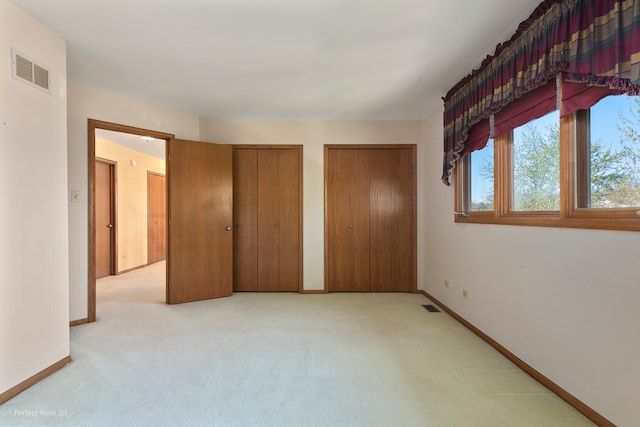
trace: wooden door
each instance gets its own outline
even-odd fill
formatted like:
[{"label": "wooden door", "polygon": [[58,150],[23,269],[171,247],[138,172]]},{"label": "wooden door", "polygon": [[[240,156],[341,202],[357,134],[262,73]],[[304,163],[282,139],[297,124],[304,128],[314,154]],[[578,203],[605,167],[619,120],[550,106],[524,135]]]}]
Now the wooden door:
[{"label": "wooden door", "polygon": [[167,205],[166,194],[166,179],[165,175],[160,174],[148,171],[147,176],[147,197],[148,201],[147,208],[147,229],[148,251],[148,263],[151,264],[166,259],[167,233],[167,222],[166,209]]},{"label": "wooden door", "polygon": [[414,178],[414,163],[411,149],[375,149],[370,151],[370,220],[371,256],[371,292],[409,292],[413,289],[414,277],[414,238],[415,234],[413,216],[415,202],[413,186]]},{"label": "wooden door", "polygon": [[258,198],[257,202],[258,212],[258,291],[299,291],[299,185],[298,150],[292,149],[262,149],[257,151],[258,189]]},{"label": "wooden door", "polygon": [[232,294],[233,281],[232,277],[233,263],[232,210],[233,202],[232,151],[230,146],[172,139],[169,143],[167,167],[168,179],[168,206],[169,220],[167,276],[167,302],[173,304],[227,296]]},{"label": "wooden door", "polygon": [[362,149],[329,149],[325,159],[327,167],[326,206],[326,238],[327,287],[330,292],[348,291],[353,292],[370,292],[370,258],[369,225],[370,198],[369,193],[369,151]]},{"label": "wooden door", "polygon": [[257,150],[253,148],[238,148],[233,150],[233,214],[234,218],[233,271],[233,291],[258,291],[257,233]]},{"label": "wooden door", "polygon": [[111,163],[100,160],[95,160],[95,214],[96,228],[95,232],[96,246],[96,279],[115,274],[115,173],[115,165]]}]

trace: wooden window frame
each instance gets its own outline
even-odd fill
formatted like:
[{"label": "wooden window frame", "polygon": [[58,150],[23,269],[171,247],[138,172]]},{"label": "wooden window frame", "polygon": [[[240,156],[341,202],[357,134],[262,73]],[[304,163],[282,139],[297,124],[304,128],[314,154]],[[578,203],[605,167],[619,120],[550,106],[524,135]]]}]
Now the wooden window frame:
[{"label": "wooden window frame", "polygon": [[578,200],[584,204],[588,197],[589,133],[589,111],[583,110],[560,120],[560,211],[543,212],[539,211],[524,212],[512,210],[512,133],[494,139],[494,211],[468,211],[463,208],[470,205],[466,191],[470,182],[470,166],[466,156],[459,161],[454,174],[454,222],[459,223],[473,223],[532,226],[614,230],[640,231],[640,211],[636,208],[578,208]]}]

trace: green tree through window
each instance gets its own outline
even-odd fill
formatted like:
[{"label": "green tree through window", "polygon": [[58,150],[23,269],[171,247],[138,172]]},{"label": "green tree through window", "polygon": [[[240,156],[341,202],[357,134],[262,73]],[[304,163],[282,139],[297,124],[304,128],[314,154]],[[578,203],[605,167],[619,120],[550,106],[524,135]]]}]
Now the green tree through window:
[{"label": "green tree through window", "polygon": [[[559,115],[557,110],[514,130],[513,139],[512,163],[513,203],[512,210],[517,211],[554,211],[559,210],[560,193],[560,151],[559,128]],[[548,123],[550,118],[554,123]]]},{"label": "green tree through window", "polygon": [[[605,208],[640,207],[640,99],[623,96],[611,96],[602,100],[591,109],[590,120],[591,145],[590,150],[590,205],[581,207]],[[615,114],[615,120],[608,119]]]}]

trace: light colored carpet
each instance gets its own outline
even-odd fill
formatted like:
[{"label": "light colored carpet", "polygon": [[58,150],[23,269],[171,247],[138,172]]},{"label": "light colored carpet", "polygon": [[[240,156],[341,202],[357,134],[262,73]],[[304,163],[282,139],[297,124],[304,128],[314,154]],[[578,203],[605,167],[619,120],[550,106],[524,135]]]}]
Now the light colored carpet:
[{"label": "light colored carpet", "polygon": [[120,276],[101,279],[98,284],[98,322],[71,328],[72,363],[0,407],[0,425],[119,426],[555,426],[585,426],[594,425],[446,314],[428,312],[421,306],[430,302],[419,294],[338,294],[320,295],[236,293],[230,298],[172,306],[164,304],[164,262]]}]

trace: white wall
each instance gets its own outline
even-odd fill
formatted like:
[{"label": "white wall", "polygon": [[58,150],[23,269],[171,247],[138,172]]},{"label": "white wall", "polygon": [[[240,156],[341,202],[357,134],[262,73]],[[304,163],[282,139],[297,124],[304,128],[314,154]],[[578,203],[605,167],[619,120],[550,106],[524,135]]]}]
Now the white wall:
[{"label": "white wall", "polygon": [[[67,193],[66,118],[66,48],[64,40],[6,0],[0,0],[0,201],[0,387],[0,394],[69,356],[68,265],[68,239],[67,216],[69,198]],[[10,51],[11,47],[49,67],[51,80],[52,94],[45,93],[13,78]]]},{"label": "white wall", "polygon": [[[224,144],[294,144],[303,145],[303,281],[305,290],[319,290],[324,289],[324,144],[419,144],[421,136],[421,121],[212,121],[202,125],[202,138],[207,141]],[[422,165],[419,161],[418,166],[418,204],[423,203],[421,191]],[[418,210],[418,234],[422,233],[422,211]],[[422,280],[422,265],[418,262],[418,283]],[[420,242],[418,252],[422,251],[423,246]],[[422,149],[418,146],[418,158]]]},{"label": "white wall", "polygon": [[177,138],[199,140],[200,118],[197,116],[153,105],[129,98],[70,83],[68,90],[68,167],[69,190],[80,191],[81,199],[80,203],[72,203],[69,213],[70,292],[70,319],[75,320],[87,318],[88,263],[88,150],[87,122],[88,118],[174,134]]},{"label": "white wall", "polygon": [[[424,289],[526,362],[618,426],[640,426],[640,409],[637,398],[640,385],[640,335],[636,329],[640,322],[638,303],[640,299],[640,233],[628,232],[471,224],[455,224],[453,220],[454,191],[440,182],[442,163],[442,110],[438,109],[424,121],[424,161],[427,172],[422,189],[424,193],[424,213],[426,250],[421,254],[425,269]],[[461,288],[468,289],[470,297],[467,301],[461,297]],[[450,289],[444,288],[444,279],[450,282]]]}]

